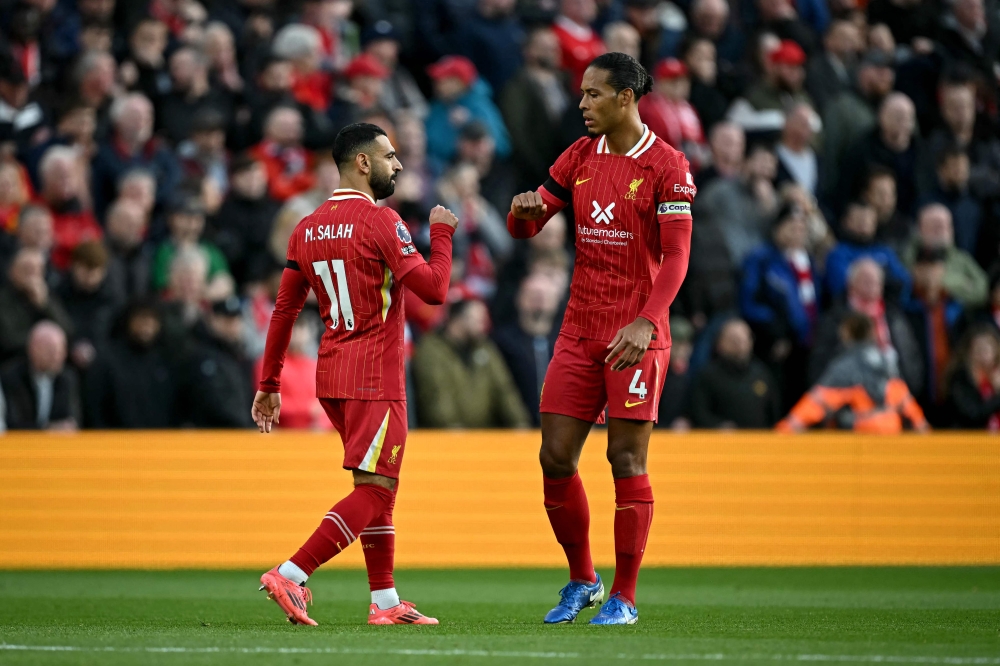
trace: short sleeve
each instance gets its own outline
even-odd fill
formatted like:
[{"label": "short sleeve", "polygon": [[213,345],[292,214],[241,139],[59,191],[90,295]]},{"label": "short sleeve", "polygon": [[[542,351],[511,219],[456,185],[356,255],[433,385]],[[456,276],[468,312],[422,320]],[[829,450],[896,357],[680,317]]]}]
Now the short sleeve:
[{"label": "short sleeve", "polygon": [[373,227],[372,237],[376,254],[385,262],[395,279],[399,281],[410,271],[425,262],[413,243],[412,237],[407,226],[392,209],[387,208],[380,212]]},{"label": "short sleeve", "polygon": [[685,158],[678,156],[676,162],[665,167],[657,197],[657,221],[661,222],[667,222],[691,219],[691,208],[697,189],[690,171],[690,166]]}]

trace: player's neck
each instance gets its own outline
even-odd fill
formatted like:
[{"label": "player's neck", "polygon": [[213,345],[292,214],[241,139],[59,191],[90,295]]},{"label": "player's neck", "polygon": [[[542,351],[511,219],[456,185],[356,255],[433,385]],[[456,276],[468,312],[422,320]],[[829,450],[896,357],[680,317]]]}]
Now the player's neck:
[{"label": "player's neck", "polygon": [[639,142],[644,132],[644,126],[637,112],[628,118],[613,130],[605,134],[607,147],[612,154],[619,155],[625,155]]},{"label": "player's neck", "polygon": [[367,180],[361,177],[356,177],[352,175],[348,175],[346,176],[342,176],[338,189],[350,189],[364,193],[371,197],[373,201],[377,200]]}]

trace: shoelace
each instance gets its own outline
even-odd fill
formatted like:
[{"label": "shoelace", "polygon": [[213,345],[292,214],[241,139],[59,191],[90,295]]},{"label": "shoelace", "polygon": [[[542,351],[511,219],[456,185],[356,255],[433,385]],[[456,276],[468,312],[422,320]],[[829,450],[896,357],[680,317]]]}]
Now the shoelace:
[{"label": "shoelace", "polygon": [[312,604],[313,600],[312,594],[311,590],[307,587],[303,586],[296,586],[302,599],[305,603]]}]

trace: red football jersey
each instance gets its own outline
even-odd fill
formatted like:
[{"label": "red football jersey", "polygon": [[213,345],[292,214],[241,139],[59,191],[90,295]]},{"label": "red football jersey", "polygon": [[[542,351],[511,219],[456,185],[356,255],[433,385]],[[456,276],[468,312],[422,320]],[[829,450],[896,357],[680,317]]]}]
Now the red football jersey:
[{"label": "red football jersey", "polygon": [[367,194],[355,190],[337,189],[329,200],[297,225],[289,242],[287,258],[290,266],[300,270],[317,296],[325,330],[320,346],[317,368],[317,397],[322,398],[377,400],[405,400],[404,349],[404,315],[400,279],[425,261],[412,243],[408,227],[392,209],[378,206]]},{"label": "red football jersey", "polygon": [[[610,154],[604,136],[581,138],[566,150],[550,169],[551,180],[547,185],[550,193],[565,201],[572,200],[576,237],[576,255],[570,295],[562,332],[583,338],[610,341],[621,328],[633,322],[643,309],[661,265],[660,224],[691,219],[691,204],[696,191],[686,157],[646,128],[639,142],[625,155]],[[670,345],[668,321],[666,314],[661,322],[654,322],[657,334],[649,348],[664,348]]]}]

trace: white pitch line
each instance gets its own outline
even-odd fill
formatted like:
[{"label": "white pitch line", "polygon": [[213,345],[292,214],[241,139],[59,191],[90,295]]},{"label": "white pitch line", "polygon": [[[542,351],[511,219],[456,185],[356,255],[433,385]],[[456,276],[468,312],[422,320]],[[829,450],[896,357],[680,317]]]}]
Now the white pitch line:
[{"label": "white pitch line", "polygon": [[[445,657],[451,656],[517,659],[580,659],[583,655],[571,652],[506,651],[452,649],[448,650],[426,649],[300,648],[266,647],[199,647],[171,646],[155,647],[40,645],[20,645],[0,643],[0,651],[47,652],[197,654],[270,654],[373,655]],[[629,661],[772,661],[840,663],[936,664],[949,665],[1000,665],[1000,657],[968,657],[885,655],[770,654],[680,653],[648,654],[621,654],[604,657]]]}]

